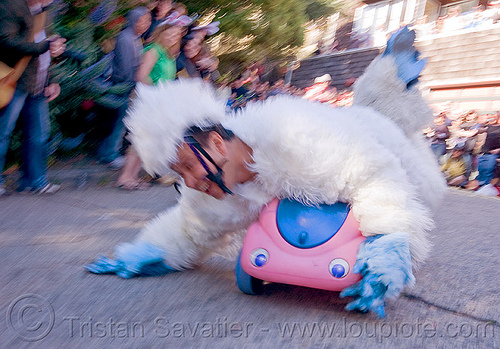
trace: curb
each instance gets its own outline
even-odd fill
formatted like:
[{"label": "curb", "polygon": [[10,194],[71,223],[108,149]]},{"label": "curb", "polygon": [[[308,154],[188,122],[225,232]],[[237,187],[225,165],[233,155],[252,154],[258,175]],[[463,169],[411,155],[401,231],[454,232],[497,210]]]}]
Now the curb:
[{"label": "curb", "polygon": [[[119,175],[120,171],[114,170],[107,165],[99,163],[81,156],[79,158],[67,160],[58,160],[51,166],[47,170],[47,176],[50,181],[60,185],[64,188],[83,188],[89,186],[95,186],[104,187],[114,185]],[[22,174],[19,169],[11,168],[4,172],[6,187],[9,189],[15,190],[17,187]]]}]

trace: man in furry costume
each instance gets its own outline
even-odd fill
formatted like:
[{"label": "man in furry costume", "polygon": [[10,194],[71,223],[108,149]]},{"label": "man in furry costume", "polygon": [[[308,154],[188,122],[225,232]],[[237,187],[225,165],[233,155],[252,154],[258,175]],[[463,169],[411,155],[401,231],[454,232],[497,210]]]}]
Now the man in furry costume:
[{"label": "man in furry costume", "polygon": [[156,88],[140,87],[127,119],[133,142],[149,173],[163,174],[176,170],[184,180],[181,198],[176,206],[161,214],[144,227],[135,242],[117,247],[115,261],[104,257],[86,267],[93,273],[116,273],[124,277],[155,274],[195,267],[213,254],[226,249],[238,250],[241,239],[249,225],[257,219],[262,208],[274,198],[292,198],[308,205],[333,204],[338,201],[349,203],[366,241],[360,248],[354,270],[364,276],[360,282],[344,290],[341,295],[355,298],[346,308],[364,311],[373,311],[383,317],[385,300],[394,297],[414,282],[412,268],[424,261],[430,247],[426,233],[433,228],[431,210],[442,196],[445,184],[431,152],[421,138],[419,131],[432,121],[432,113],[414,85],[422,66],[413,45],[414,33],[403,30],[388,46],[385,54],[375,59],[355,85],[355,99],[352,108],[334,108],[289,96],[281,96],[263,103],[249,106],[241,114],[228,116],[224,111],[224,102],[217,99],[211,88],[196,80],[174,82]]}]

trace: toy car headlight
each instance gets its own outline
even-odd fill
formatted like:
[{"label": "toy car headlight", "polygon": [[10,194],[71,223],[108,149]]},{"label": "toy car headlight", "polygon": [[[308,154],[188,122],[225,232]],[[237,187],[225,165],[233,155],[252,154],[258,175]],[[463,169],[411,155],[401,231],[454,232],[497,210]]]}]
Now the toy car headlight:
[{"label": "toy car headlight", "polygon": [[267,250],[261,248],[253,251],[250,256],[250,260],[253,265],[257,267],[261,267],[265,265],[269,259],[269,254]]},{"label": "toy car headlight", "polygon": [[342,278],[346,276],[348,274],[349,270],[349,264],[344,259],[338,258],[333,260],[332,260],[329,265],[329,271],[332,276],[336,278]]}]

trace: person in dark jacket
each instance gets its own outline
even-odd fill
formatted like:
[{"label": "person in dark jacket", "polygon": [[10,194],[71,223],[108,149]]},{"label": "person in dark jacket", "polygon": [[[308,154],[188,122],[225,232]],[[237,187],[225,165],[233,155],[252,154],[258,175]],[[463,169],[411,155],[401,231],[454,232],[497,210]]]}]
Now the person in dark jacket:
[{"label": "person in dark jacket", "polygon": [[[59,189],[58,185],[51,184],[48,180],[46,174],[46,160],[47,154],[46,145],[50,131],[50,122],[48,110],[48,103],[59,95],[60,89],[59,84],[48,84],[48,68],[50,64],[50,58],[58,56],[65,51],[65,39],[55,36],[47,38],[45,32],[45,17],[42,5],[46,5],[47,1],[43,2],[38,0],[0,0],[0,56],[0,61],[13,68],[23,57],[30,56],[30,60],[18,82],[12,99],[9,104],[0,111],[0,171],[3,170],[11,136],[20,115],[23,120],[23,160],[22,164],[23,176],[19,190],[31,190],[40,194],[53,193]],[[5,193],[3,180],[0,176],[0,196]]]},{"label": "person in dark jacket", "polygon": [[193,60],[193,59],[201,50],[202,39],[200,39],[196,36],[191,33],[189,33],[182,38],[181,43],[181,51],[177,59],[176,63],[178,72],[180,77],[188,77],[192,78],[201,77],[201,76]]},{"label": "person in dark jacket", "polygon": [[[127,26],[120,33],[117,37],[114,52],[114,56],[112,64],[113,68],[113,72],[111,76],[111,80],[113,84],[124,83],[130,83],[131,89],[125,93],[128,97],[132,91],[136,81],[136,73],[139,65],[143,47],[141,37],[144,32],[149,28],[151,21],[151,12],[145,7],[139,7],[129,12],[127,16]],[[119,164],[113,163],[118,157],[122,139],[125,130],[122,119],[125,116],[128,105],[128,98],[123,98],[126,101],[116,109],[99,108],[101,116],[107,120],[107,131],[98,151],[98,156],[101,162],[108,163],[116,167],[120,167]]]}]

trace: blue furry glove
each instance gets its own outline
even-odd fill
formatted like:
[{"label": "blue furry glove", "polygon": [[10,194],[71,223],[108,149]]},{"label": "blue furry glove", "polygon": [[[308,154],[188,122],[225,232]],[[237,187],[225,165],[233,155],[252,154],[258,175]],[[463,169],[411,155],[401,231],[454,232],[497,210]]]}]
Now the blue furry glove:
[{"label": "blue furry glove", "polygon": [[388,55],[392,55],[398,68],[397,76],[407,84],[407,89],[410,89],[417,82],[421,72],[424,68],[426,64],[426,59],[419,59],[419,52],[414,48],[415,33],[412,29],[410,32],[406,26],[405,26],[392,35],[389,39],[387,43],[386,49],[383,54],[384,56]]},{"label": "blue furry glove", "polygon": [[409,235],[406,233],[392,233],[394,234],[380,235],[367,238],[358,251],[357,260],[353,268],[353,272],[362,274],[362,280],[355,284],[346,288],[341,292],[340,297],[354,297],[355,299],[346,306],[346,310],[355,310],[363,312],[373,311],[381,318],[385,316],[384,308],[386,300],[397,297],[401,292],[405,286],[410,286],[414,284],[415,279],[412,273],[412,265],[408,241]]},{"label": "blue furry glove", "polygon": [[163,262],[164,251],[158,247],[144,241],[138,241],[131,243],[127,243],[118,245],[115,250],[116,259],[111,259],[104,256],[101,256],[94,262],[84,266],[89,272],[97,274],[115,274],[123,278],[131,278],[137,276],[160,276],[171,272],[176,271],[168,266]]}]

